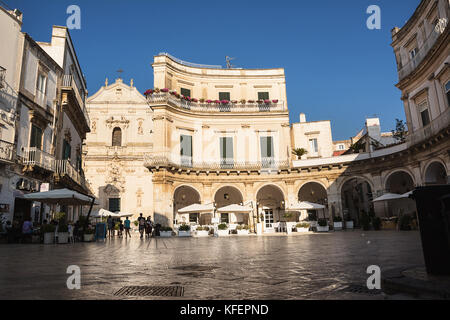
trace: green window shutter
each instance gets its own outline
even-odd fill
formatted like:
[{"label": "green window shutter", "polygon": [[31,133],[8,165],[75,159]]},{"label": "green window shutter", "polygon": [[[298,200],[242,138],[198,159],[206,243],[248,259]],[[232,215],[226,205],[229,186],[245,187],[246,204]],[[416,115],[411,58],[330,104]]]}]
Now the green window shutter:
[{"label": "green window shutter", "polygon": [[66,160],[70,158],[71,154],[71,147],[69,143],[65,140],[64,139],[63,146],[63,160]]},{"label": "green window shutter", "polygon": [[42,130],[38,127],[34,125],[33,124],[31,128],[30,147],[36,147],[37,149],[41,149],[42,147]]},{"label": "green window shutter", "polygon": [[191,97],[191,90],[183,88],[180,89],[180,94],[184,96]]},{"label": "green window shutter", "polygon": [[230,101],[231,100],[230,97],[230,92],[219,92],[219,100],[226,100]]},{"label": "green window shutter", "polygon": [[258,100],[269,100],[269,92],[258,92]]}]

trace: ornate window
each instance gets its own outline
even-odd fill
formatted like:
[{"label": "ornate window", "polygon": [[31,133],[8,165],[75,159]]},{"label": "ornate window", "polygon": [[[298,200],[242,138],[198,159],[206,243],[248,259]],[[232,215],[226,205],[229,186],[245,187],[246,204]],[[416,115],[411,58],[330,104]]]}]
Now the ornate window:
[{"label": "ornate window", "polygon": [[122,133],[120,128],[118,127],[117,127],[113,129],[112,136],[112,146],[121,146],[122,144]]}]

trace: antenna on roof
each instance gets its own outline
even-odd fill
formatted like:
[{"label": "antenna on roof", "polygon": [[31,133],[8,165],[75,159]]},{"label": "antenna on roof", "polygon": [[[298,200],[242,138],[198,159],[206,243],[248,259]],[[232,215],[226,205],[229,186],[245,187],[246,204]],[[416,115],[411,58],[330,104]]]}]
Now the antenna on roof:
[{"label": "antenna on roof", "polygon": [[231,61],[235,59],[235,58],[227,56],[226,57],[226,65],[228,69],[230,69],[234,67],[235,66],[231,65]]}]

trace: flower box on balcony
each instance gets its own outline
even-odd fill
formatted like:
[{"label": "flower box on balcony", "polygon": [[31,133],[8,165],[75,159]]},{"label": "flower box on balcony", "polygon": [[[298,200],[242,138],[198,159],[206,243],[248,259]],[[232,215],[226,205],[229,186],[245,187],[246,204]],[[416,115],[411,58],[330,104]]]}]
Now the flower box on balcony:
[{"label": "flower box on balcony", "polygon": [[161,89],[161,93],[162,92],[166,93],[170,91],[169,90],[168,88],[165,88]]},{"label": "flower box on balcony", "polygon": [[222,102],[219,100],[215,100],[214,102],[215,104],[219,104]]},{"label": "flower box on balcony", "polygon": [[211,104],[212,102],[212,100],[206,100],[206,103]]},{"label": "flower box on balcony", "polygon": [[149,89],[145,91],[144,94],[146,96],[152,95],[153,94],[153,90]]},{"label": "flower box on balcony", "polygon": [[277,104],[279,101],[280,100],[272,100],[272,103]]},{"label": "flower box on balcony", "polygon": [[247,102],[251,104],[255,103],[255,101],[253,100],[248,100]]},{"label": "flower box on balcony", "polygon": [[197,103],[198,101],[198,99],[194,98],[192,98],[191,101]]},{"label": "flower box on balcony", "polygon": [[258,105],[259,104],[261,104],[265,101],[263,100],[257,100]]},{"label": "flower box on balcony", "polygon": [[271,102],[271,101],[267,99],[265,100],[264,101],[265,104],[270,104]]},{"label": "flower box on balcony", "polygon": [[225,105],[230,103],[229,102],[228,100],[227,100],[221,100],[220,103]]}]

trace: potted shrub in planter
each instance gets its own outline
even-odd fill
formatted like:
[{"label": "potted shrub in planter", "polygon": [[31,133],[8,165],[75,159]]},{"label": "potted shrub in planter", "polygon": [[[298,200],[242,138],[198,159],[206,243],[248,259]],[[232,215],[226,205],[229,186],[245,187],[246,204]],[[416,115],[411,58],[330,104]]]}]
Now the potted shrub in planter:
[{"label": "potted shrub in planter", "polygon": [[303,159],[306,154],[308,153],[306,149],[302,148],[297,148],[292,150],[293,156],[294,154],[297,158],[297,160]]},{"label": "potted shrub in planter", "polygon": [[334,230],[342,230],[343,228],[343,226],[342,217],[338,216],[336,216],[333,221],[333,226]]},{"label": "potted shrub in planter", "polygon": [[248,235],[249,233],[249,227],[246,225],[240,225],[236,227],[237,235]]},{"label": "potted shrub in planter", "polygon": [[170,227],[161,227],[160,230],[160,237],[171,237],[172,235],[172,228]]},{"label": "potted shrub in planter", "polygon": [[318,222],[318,224],[316,228],[317,230],[317,232],[327,232],[329,231],[329,227],[328,222],[326,219],[319,219]]},{"label": "potted shrub in planter", "polygon": [[229,232],[227,224],[223,223],[218,225],[218,228],[217,232],[218,236],[228,236],[229,234]]},{"label": "potted shrub in planter", "polygon": [[55,229],[56,229],[55,225],[51,224],[43,224],[41,228],[41,232],[43,235],[44,240],[44,244],[53,244],[55,235]]},{"label": "potted shrub in planter", "polygon": [[178,228],[178,236],[181,237],[190,237],[191,235],[191,229],[190,225],[184,224]]},{"label": "potted shrub in planter", "polygon": [[206,227],[200,226],[196,228],[195,235],[197,237],[208,237],[209,235],[209,227]]},{"label": "potted shrub in planter", "polygon": [[345,228],[348,229],[352,229],[354,228],[354,224],[352,219],[351,218],[349,214],[346,214],[345,217]]},{"label": "potted shrub in planter", "polygon": [[57,230],[58,238],[58,244],[63,244],[68,243],[68,238],[69,234],[68,231],[68,226],[65,224],[60,223],[58,226],[58,232]]},{"label": "potted shrub in planter", "polygon": [[296,224],[296,232],[309,232],[310,226],[310,224],[305,222],[301,222],[301,223]]},{"label": "potted shrub in planter", "polygon": [[87,228],[83,233],[83,241],[86,242],[90,242],[94,241],[95,231],[95,229],[91,228]]}]

